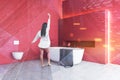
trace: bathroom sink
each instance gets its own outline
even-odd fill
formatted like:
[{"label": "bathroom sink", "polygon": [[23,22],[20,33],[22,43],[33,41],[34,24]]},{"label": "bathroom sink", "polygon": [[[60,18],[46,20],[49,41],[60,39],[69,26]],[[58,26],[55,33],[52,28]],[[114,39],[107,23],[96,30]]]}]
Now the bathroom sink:
[{"label": "bathroom sink", "polygon": [[12,52],[12,54],[13,58],[17,60],[21,60],[23,56],[24,53],[22,52]]}]

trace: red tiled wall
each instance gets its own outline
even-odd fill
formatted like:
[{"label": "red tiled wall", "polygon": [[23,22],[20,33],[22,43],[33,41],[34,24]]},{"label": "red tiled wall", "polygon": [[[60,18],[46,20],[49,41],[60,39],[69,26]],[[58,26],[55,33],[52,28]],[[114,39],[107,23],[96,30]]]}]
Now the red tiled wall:
[{"label": "red tiled wall", "polygon": [[[106,40],[104,41],[109,40],[105,37],[104,39],[105,34],[107,37],[108,35],[106,34],[108,30],[109,29],[105,30],[106,29],[105,27],[109,25],[106,25],[108,21],[108,16],[107,12],[104,14],[100,13],[99,15],[105,16],[105,19],[101,18],[97,23],[97,17],[95,16],[101,17],[96,14],[93,13],[101,11],[107,10],[106,9],[110,11],[111,16],[110,17],[110,30],[111,28],[110,35],[110,41],[111,45],[110,58],[111,63],[120,64],[120,60],[119,45],[120,47],[119,40],[119,29],[120,29],[119,25],[120,19],[119,20],[120,14],[120,8],[119,10],[120,5],[120,1],[118,0],[85,0],[65,0],[63,3],[63,21],[61,21],[61,24],[65,25],[64,28],[66,27],[68,28],[69,27],[65,32],[63,28],[62,34],[63,32],[67,33],[63,35],[67,36],[65,35],[70,34],[73,36],[71,33],[72,30],[74,30],[73,33],[75,34],[74,37],[70,38],[66,38],[66,39],[62,37],[61,39],[62,39],[61,41],[65,39],[72,40],[80,40],[82,39],[87,40],[92,38],[91,35],[95,37],[97,35],[102,38],[103,41]],[[106,51],[103,50],[107,50],[107,42],[105,42],[105,44],[104,48],[103,49],[104,42],[102,44],[100,41],[100,44],[97,43],[95,48],[85,48],[84,60],[96,62],[101,63],[106,63],[106,59],[109,57],[106,55]],[[85,32],[84,30],[84,35],[82,31],[80,31],[77,29],[75,29],[76,27],[73,28],[72,23],[69,23],[69,21],[73,22],[79,19],[76,19],[77,16],[83,16],[88,14],[95,14],[92,16],[90,15],[87,17],[84,18],[89,20],[91,21],[83,20],[83,22],[80,22],[80,25],[84,24],[86,25],[82,27],[88,27],[91,29],[89,32]],[[105,25],[101,25],[101,24],[102,20],[104,22],[105,20]],[[92,25],[88,25],[90,21],[91,23],[92,21]],[[81,37],[78,39],[77,39],[78,37],[77,36]],[[79,35],[78,32],[78,30],[79,31]],[[100,25],[100,26],[99,26],[96,25]],[[97,27],[96,27],[94,26],[98,26]],[[100,20],[100,24],[99,23]],[[65,23],[67,24],[64,24]],[[60,27],[61,29],[61,26]],[[97,33],[94,33],[95,32]],[[97,47],[98,46],[100,47]]]},{"label": "red tiled wall", "polygon": [[115,5],[114,8],[111,9],[111,57],[110,55],[111,59],[111,62],[115,64],[120,64],[120,36],[119,38],[120,34],[120,8],[118,7],[120,7],[120,3],[118,3],[119,5]]},{"label": "red tiled wall", "polygon": [[[64,45],[65,42],[66,44],[66,41],[79,41],[77,42],[82,41],[95,41],[95,48],[94,46],[88,47],[82,47],[86,49],[85,50],[84,58],[85,60],[90,61],[102,63],[105,63],[105,46],[104,48],[105,42],[105,29],[108,27],[105,27],[105,11],[96,11],[98,12],[93,12],[91,13],[78,16],[70,17],[72,18],[66,18],[62,20],[63,24],[63,25],[60,26],[60,44],[61,46],[65,46],[68,44]],[[79,25],[75,25],[75,23],[79,23]],[[81,47],[82,46],[75,46],[77,47]],[[99,41],[95,40],[98,39],[99,39]]]},{"label": "red tiled wall", "polygon": [[[9,0],[0,0],[0,64],[2,64],[16,62],[11,55],[12,52],[15,51],[22,51],[25,53],[23,59],[24,60],[36,59],[39,58],[39,49],[37,46],[38,41],[34,44],[31,44],[31,42],[39,29],[41,29],[41,25],[42,23],[47,21],[48,17],[47,12],[51,13],[51,28],[50,35],[52,43],[52,46],[57,46],[58,44],[58,20],[62,14],[61,13],[62,8],[61,1],[59,0]],[[20,44],[18,45],[13,45],[13,41],[15,40],[19,40],[20,42]]]}]

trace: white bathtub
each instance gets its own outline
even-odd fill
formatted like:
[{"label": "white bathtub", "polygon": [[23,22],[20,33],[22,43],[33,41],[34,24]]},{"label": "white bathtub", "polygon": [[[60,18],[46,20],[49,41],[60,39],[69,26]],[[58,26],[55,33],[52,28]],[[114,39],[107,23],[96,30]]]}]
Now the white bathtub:
[{"label": "white bathtub", "polygon": [[84,52],[84,49],[82,48],[77,48],[63,47],[50,47],[50,59],[53,61],[59,62],[60,60],[60,49],[71,49],[73,52],[73,64],[79,64],[82,60]]}]

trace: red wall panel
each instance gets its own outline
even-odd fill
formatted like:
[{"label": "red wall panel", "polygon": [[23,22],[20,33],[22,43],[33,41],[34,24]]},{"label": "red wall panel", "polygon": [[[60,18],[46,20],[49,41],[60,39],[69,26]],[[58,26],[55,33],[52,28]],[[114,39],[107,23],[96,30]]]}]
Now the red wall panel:
[{"label": "red wall panel", "polygon": [[[105,49],[104,45],[107,43],[105,41],[106,37],[105,39],[106,34],[105,29],[108,27],[106,26],[105,25],[105,11],[103,10],[104,11],[99,11],[86,14],[78,16],[75,16],[70,18],[66,18],[62,20],[63,24],[63,25],[60,26],[60,45],[63,46],[67,46],[63,44],[66,43],[67,45],[67,41],[78,41],[77,45],[78,43],[79,45],[79,41],[95,41],[95,48],[94,46],[88,47],[82,47],[84,48],[85,48],[84,60],[96,62],[102,63],[106,63],[105,58]],[[75,23],[79,23],[79,25],[75,25]],[[97,39],[101,39],[99,41],[95,40]],[[76,47],[80,47],[82,46],[74,46]],[[70,35],[73,34],[73,36]],[[84,28],[86,29],[81,29]]]},{"label": "red wall panel", "polygon": [[[63,3],[63,19],[67,19],[73,17],[83,15],[90,13],[99,11],[103,10],[107,10],[106,9],[110,11],[110,23],[109,21],[110,29],[110,46],[111,44],[110,49],[110,54],[109,59],[110,57],[110,62],[116,64],[120,64],[120,52],[119,54],[120,50],[119,51],[120,43],[119,45],[120,37],[119,39],[120,31],[120,26],[119,28],[120,22],[119,24],[120,20],[120,8],[119,10],[120,5],[120,1],[118,0],[93,0],[95,1],[89,0],[65,0]],[[104,54],[104,50],[102,54],[101,50],[99,54],[97,54],[99,51],[99,47],[98,50],[97,50],[91,53],[93,54],[88,54],[88,52],[93,50],[94,49],[89,49],[89,51],[85,50],[84,60],[86,60],[96,62],[104,63],[104,62],[106,59],[107,58],[108,61],[108,51],[107,53],[107,54],[106,54],[102,56],[101,56],[99,55]],[[90,26],[91,30],[92,29],[90,34],[92,35],[96,34],[93,32],[96,31],[94,26]],[[106,16],[105,21],[106,21],[105,26],[108,26],[108,20],[107,20],[108,18],[108,14],[106,12]],[[71,28],[72,23],[66,23],[66,26],[70,26]],[[74,34],[78,34],[78,32],[78,31],[74,29],[73,32]],[[76,20],[77,19],[71,19],[72,22]],[[97,25],[95,21],[94,23],[95,27]],[[69,34],[71,30],[67,30],[67,31]],[[68,40],[72,40],[71,38],[67,38]],[[79,33],[80,37],[85,38],[85,37],[81,36]],[[108,48],[107,44],[106,43],[106,48]],[[79,23],[82,24],[86,22],[84,22]],[[99,27],[100,28],[102,29],[103,26],[101,26],[101,27]],[[64,24],[65,25],[63,21],[61,24]],[[107,32],[107,30],[105,30],[106,31],[105,35]],[[88,34],[90,33],[85,32]],[[71,35],[73,36],[72,32]],[[77,39],[79,40],[82,38]],[[88,21],[87,24],[89,24]],[[104,28],[103,28],[103,32],[104,30]],[[74,39],[76,39],[75,36]],[[105,40],[108,41],[108,39]],[[63,39],[65,38],[60,38]],[[94,16],[96,16],[95,14]],[[97,29],[99,30],[101,29]],[[98,43],[97,45],[99,45]],[[106,57],[102,57],[104,56]],[[91,39],[91,36],[90,37]]]},{"label": "red wall panel", "polygon": [[[111,9],[111,25],[110,23],[111,27],[111,54],[110,55],[111,63],[118,64],[120,64],[120,37],[119,39],[120,33],[120,9],[119,8],[120,6],[119,6],[115,5],[114,8]],[[120,3],[118,4],[120,5]]]},{"label": "red wall panel", "polygon": [[[23,59],[24,60],[36,59],[39,58],[39,49],[37,46],[38,41],[34,44],[31,44],[31,42],[35,36],[38,30],[42,28],[41,27],[42,23],[47,21],[48,17],[47,12],[51,13],[51,28],[50,35],[52,43],[52,46],[57,46],[58,44],[58,20],[61,16],[62,15],[61,12],[62,8],[61,1],[59,0],[53,1],[55,0],[10,0],[12,1],[6,0],[0,0],[0,58],[0,64],[16,62],[11,55],[12,52],[15,51],[22,51],[25,53]],[[20,42],[20,44],[19,45],[15,45],[13,44],[14,40],[19,40]]]}]

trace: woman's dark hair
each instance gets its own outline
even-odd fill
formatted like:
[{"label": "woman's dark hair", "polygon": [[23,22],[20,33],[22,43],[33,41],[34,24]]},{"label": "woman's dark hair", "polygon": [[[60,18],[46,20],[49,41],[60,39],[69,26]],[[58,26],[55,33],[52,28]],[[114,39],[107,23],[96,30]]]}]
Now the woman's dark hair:
[{"label": "woman's dark hair", "polygon": [[43,23],[42,26],[41,32],[41,36],[44,37],[46,34],[47,23]]}]

